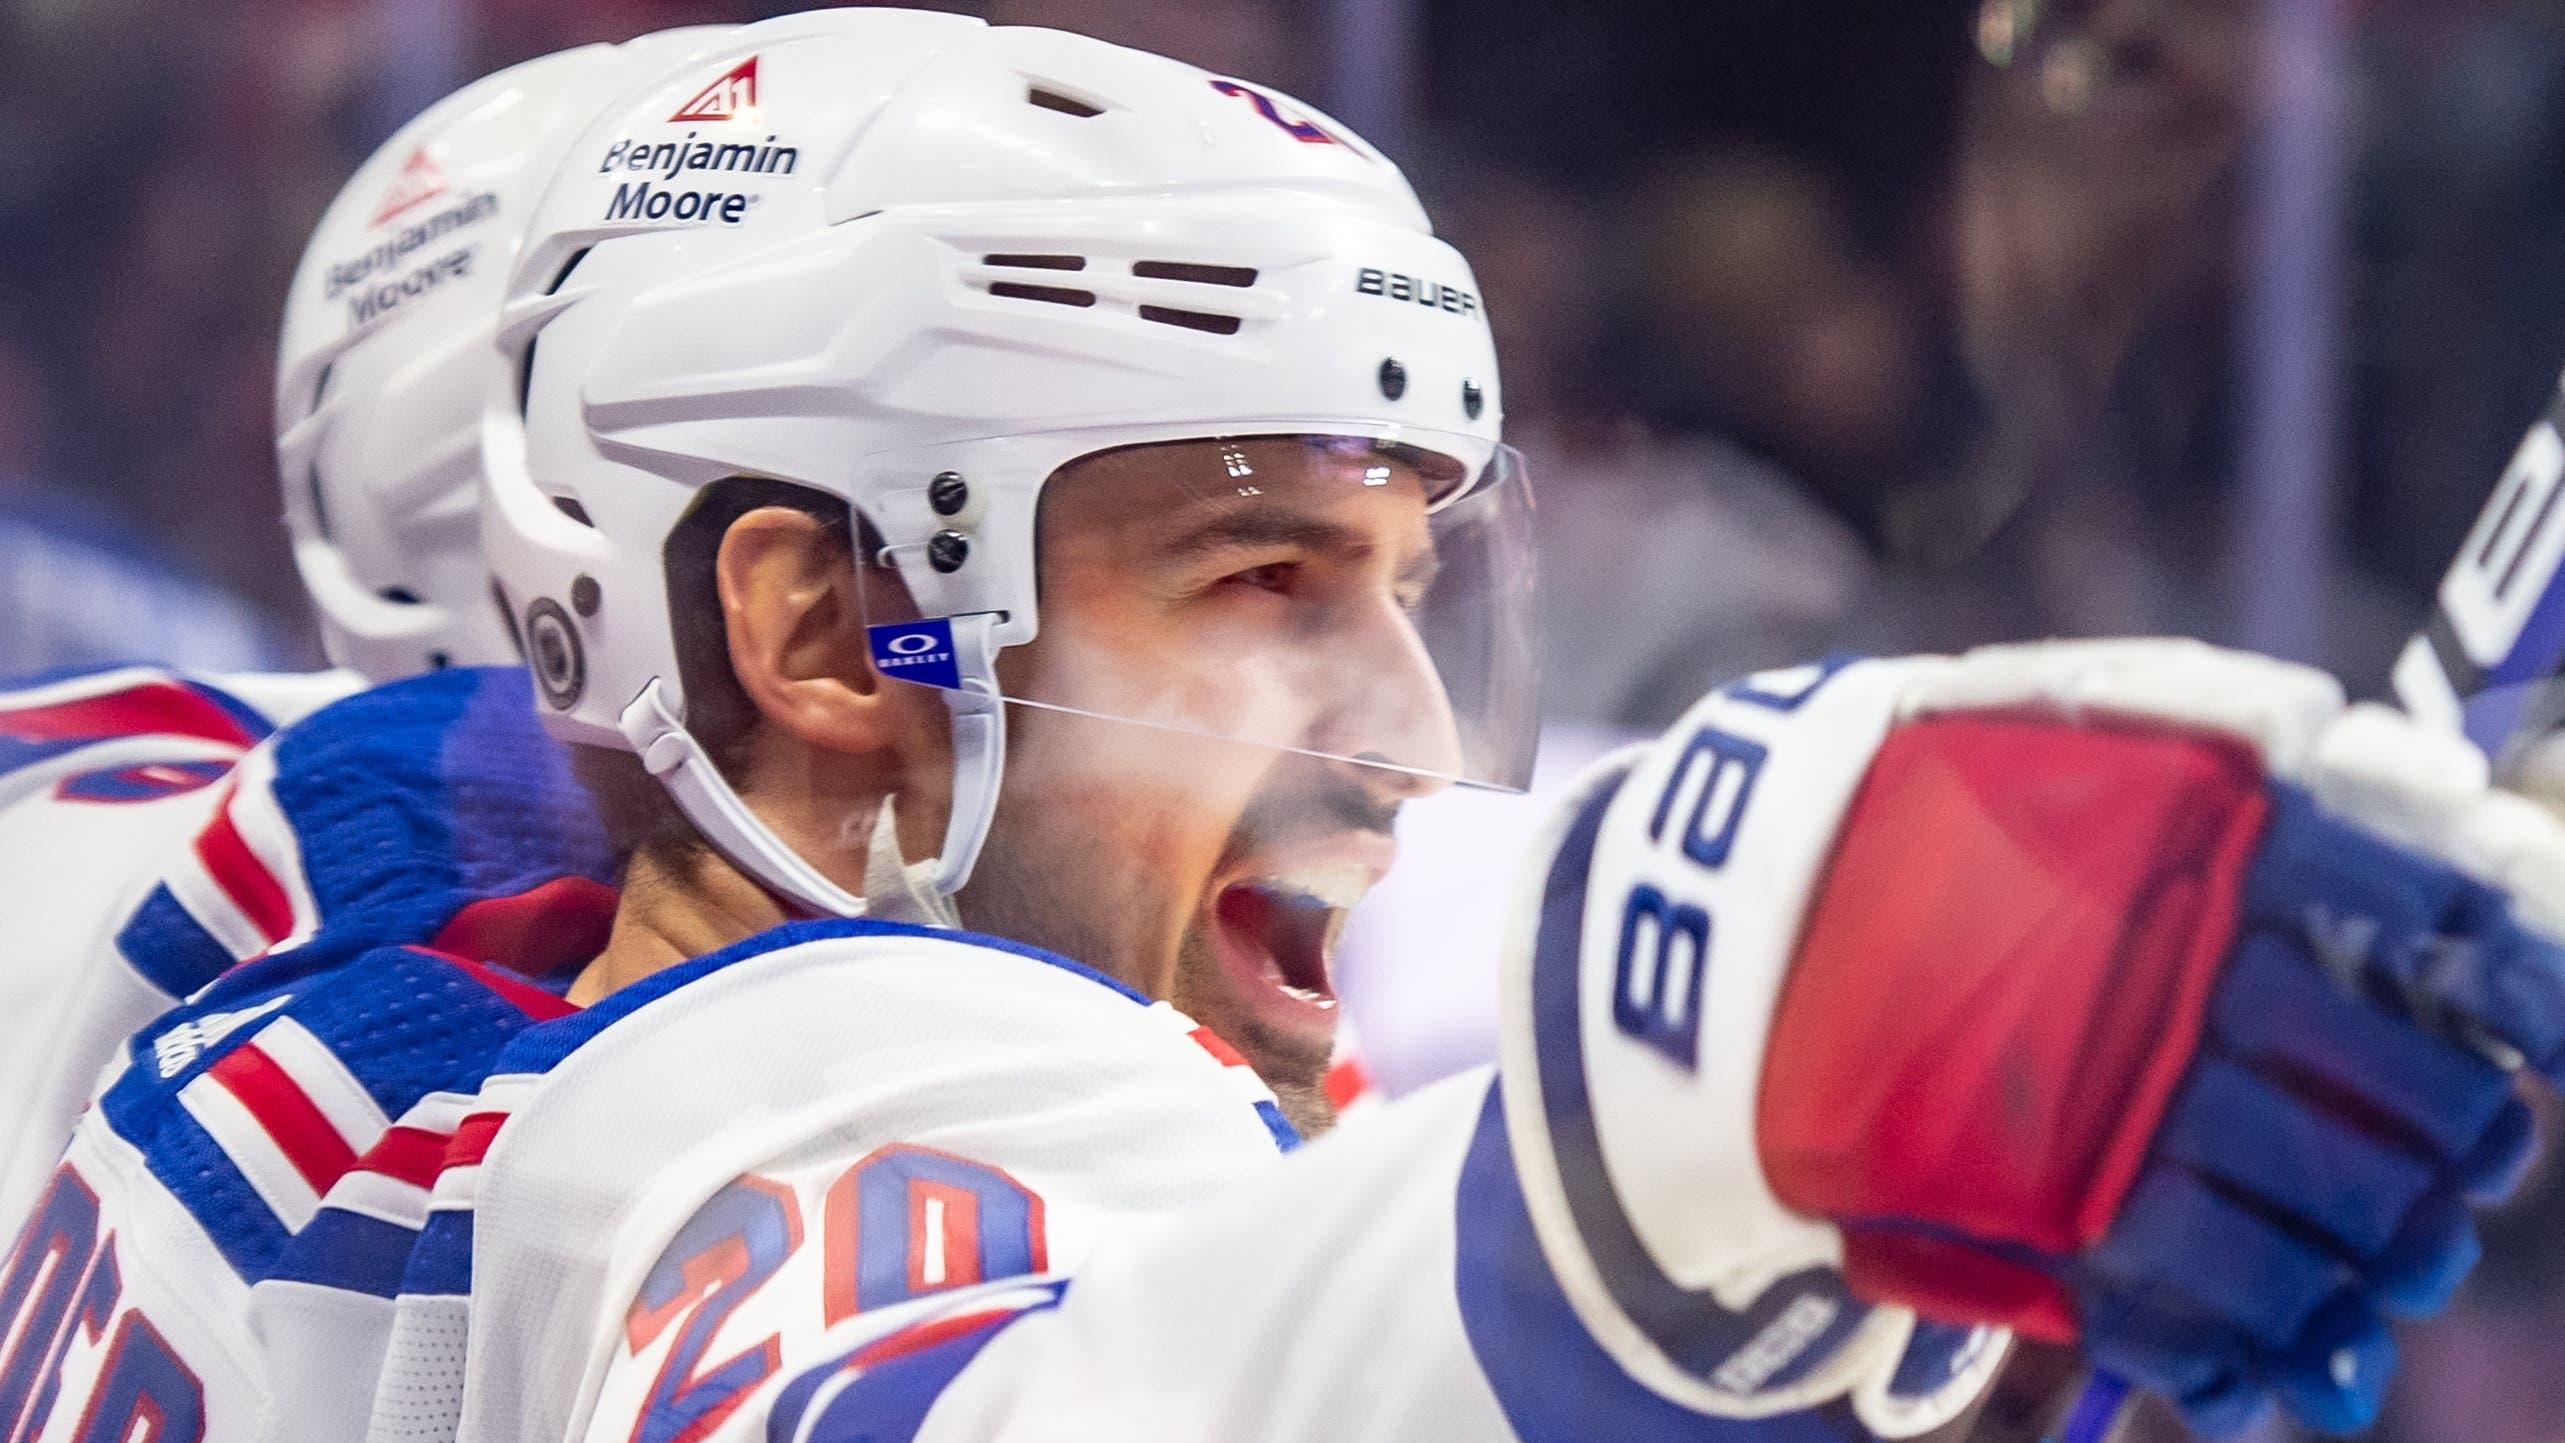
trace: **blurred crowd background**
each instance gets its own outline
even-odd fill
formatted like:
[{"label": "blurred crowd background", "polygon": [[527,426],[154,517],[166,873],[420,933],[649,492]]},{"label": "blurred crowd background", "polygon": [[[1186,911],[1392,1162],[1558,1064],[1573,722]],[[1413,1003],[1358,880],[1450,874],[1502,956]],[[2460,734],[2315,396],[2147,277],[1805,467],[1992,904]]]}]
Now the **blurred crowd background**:
[{"label": "blurred crowd background", "polygon": [[[2188,633],[2323,662],[2371,692],[2565,358],[2565,5],[2551,0],[1105,0],[992,0],[962,7],[1001,22],[1059,24],[1280,86],[1340,116],[1404,161],[1443,231],[1472,256],[1505,359],[1510,433],[1534,463],[1549,601],[1549,708],[1575,737],[1661,724],[1721,677],[1842,647],[1900,651],[2051,634]],[[467,78],[528,55],[679,23],[754,18],[769,6],[689,0],[0,0],[0,670],[150,655],[215,668],[319,661],[276,518],[268,396],[278,302],[305,233],[344,174],[396,124]],[[2384,1437],[2421,1443],[2565,1441],[2565,1188],[2542,1178],[2490,1231],[2495,1255],[2455,1317],[2420,1334]]]}]

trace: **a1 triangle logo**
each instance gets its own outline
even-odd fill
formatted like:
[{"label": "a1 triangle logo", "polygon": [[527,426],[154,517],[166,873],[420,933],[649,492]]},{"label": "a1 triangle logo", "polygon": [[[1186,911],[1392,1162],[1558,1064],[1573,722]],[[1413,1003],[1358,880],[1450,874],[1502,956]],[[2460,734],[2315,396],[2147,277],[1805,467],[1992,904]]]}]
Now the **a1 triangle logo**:
[{"label": "a1 triangle logo", "polygon": [[717,122],[733,119],[743,112],[754,110],[758,104],[758,56],[752,55],[704,88],[669,118],[671,122]]},{"label": "a1 triangle logo", "polygon": [[446,177],[423,146],[411,155],[388,188],[376,213],[369,224],[379,226],[422,203],[446,192],[449,188]]}]

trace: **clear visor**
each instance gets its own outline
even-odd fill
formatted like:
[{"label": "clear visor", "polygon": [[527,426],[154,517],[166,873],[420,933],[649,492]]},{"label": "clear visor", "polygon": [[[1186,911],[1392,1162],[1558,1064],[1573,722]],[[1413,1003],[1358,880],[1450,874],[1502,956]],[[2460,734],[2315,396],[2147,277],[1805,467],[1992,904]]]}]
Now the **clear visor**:
[{"label": "clear visor", "polygon": [[[1092,453],[1058,468],[1042,486],[1034,530],[1039,632],[995,661],[1000,693],[1017,704],[1395,771],[1423,779],[1519,790],[1529,779],[1536,735],[1538,675],[1529,487],[1518,454],[1503,446],[1477,471],[1428,443],[1330,435],[1283,435],[1145,443]],[[906,614],[869,616],[872,657],[885,677],[939,687],[968,684],[951,660],[950,619],[919,615],[906,587],[865,587],[869,605]]]}]

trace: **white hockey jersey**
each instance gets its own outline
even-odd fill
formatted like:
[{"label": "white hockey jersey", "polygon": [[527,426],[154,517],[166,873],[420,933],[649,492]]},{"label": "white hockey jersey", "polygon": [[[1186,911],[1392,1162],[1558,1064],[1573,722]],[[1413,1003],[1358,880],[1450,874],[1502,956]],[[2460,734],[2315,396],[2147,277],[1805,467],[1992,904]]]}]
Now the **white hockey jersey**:
[{"label": "white hockey jersey", "polygon": [[[0,915],[8,918],[10,943],[0,958],[0,1226],[13,1233],[34,1188],[51,1168],[104,1063],[128,1034],[235,962],[284,938],[296,924],[292,899],[256,884],[268,871],[256,857],[282,834],[227,786],[238,762],[275,729],[356,688],[359,680],[347,673],[194,679],[147,667],[120,667],[0,684]],[[174,944],[180,916],[207,942],[199,949]]]},{"label": "white hockey jersey", "polygon": [[[1565,1300],[1536,1237],[1500,1094],[1484,1071],[1377,1108],[1369,1122],[1301,1148],[1260,1082],[1216,1037],[1076,963],[999,940],[866,920],[796,923],[652,977],[579,1012],[553,996],[564,936],[594,941],[594,896],[557,875],[528,887],[527,856],[578,850],[452,773],[541,775],[434,680],[343,703],[297,732],[355,713],[338,744],[276,747],[275,793],[333,926],[233,970],[136,1036],[0,1275],[0,1433],[30,1440],[437,1439],[695,1443],[890,1440],[1708,1437],[1828,1440],[1921,1429],[1973,1396],[2002,1351],[1991,1337],[1857,1304],[1822,1270],[1788,1279],[1739,1312],[1686,1293],[1646,1319],[1676,1331],[1683,1356],[1770,1396],[1850,1337],[1903,1362],[1861,1395],[1739,1417],[1693,1411],[1632,1380]],[[1544,1160],[1574,1189],[1610,1188],[1598,1158],[1557,1137]],[[383,786],[321,785],[304,805],[305,768],[379,769],[387,735],[399,736]],[[435,928],[436,913],[504,918],[507,925]],[[474,869],[455,859],[487,853],[517,866]],[[1587,1238],[1598,1260],[1630,1240]]]},{"label": "white hockey jersey", "polygon": [[[1860,1308],[1821,1276],[1782,1286],[1741,1314],[1696,1304],[1691,1323],[1705,1352],[1761,1357],[1774,1384],[1859,1329],[1874,1329],[1907,1363],[1859,1413],[1840,1400],[1749,1419],[1695,1413],[1637,1384],[1597,1346],[1553,1280],[1529,1216],[1494,1079],[1482,1069],[1381,1107],[1368,1122],[1296,1149],[1262,1088],[1222,1045],[1175,1014],[1067,961],[988,939],[858,921],[794,924],[678,969],[518,1039],[485,1097],[511,1113],[476,1180],[471,1296],[437,1324],[470,1337],[456,1436],[471,1440],[858,1440],[1859,1438],[1871,1418],[1924,1428],[1969,1399],[2001,1355],[1993,1337]],[[1833,1299],[1829,1321],[1803,1329],[1808,1297]],[[386,1372],[377,1399],[416,1392],[416,1380]]]},{"label": "white hockey jersey", "polygon": [[[587,809],[553,750],[483,742],[502,731],[530,738],[521,672],[454,673],[359,698],[304,722],[317,708],[350,697],[360,683],[350,673],[200,678],[132,667],[18,684],[0,693],[0,911],[10,919],[11,946],[0,957],[0,1228],[13,1233],[120,1045],[149,1021],[247,959],[310,948],[334,958],[389,941],[430,940],[449,928],[465,939],[504,916],[503,900],[562,877],[600,878],[609,866]],[[589,905],[611,906],[601,884],[587,879]]]}]

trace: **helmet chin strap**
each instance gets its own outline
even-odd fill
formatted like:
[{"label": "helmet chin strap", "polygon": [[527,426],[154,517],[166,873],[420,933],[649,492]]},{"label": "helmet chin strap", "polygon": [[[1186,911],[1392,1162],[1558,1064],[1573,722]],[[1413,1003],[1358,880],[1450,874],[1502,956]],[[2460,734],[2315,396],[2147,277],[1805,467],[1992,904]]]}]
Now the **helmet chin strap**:
[{"label": "helmet chin strap", "polygon": [[1005,705],[994,680],[993,614],[951,618],[961,688],[940,691],[951,715],[954,782],[946,835],[939,856],[908,864],[900,854],[891,798],[885,798],[869,839],[864,897],[847,892],[787,845],[751,810],[669,706],[661,679],[653,678],[620,714],[617,726],[645,767],[707,841],[726,859],[797,909],[814,916],[869,916],[953,928],[960,925],[951,897],[967,883],[989,830],[1003,771]]},{"label": "helmet chin strap", "polygon": [[939,858],[917,865],[935,867],[931,889],[940,901],[948,899],[968,883],[985,841],[999,795],[1005,751],[1005,704],[995,676],[997,613],[974,613],[949,618],[961,686],[940,692],[950,712],[954,783],[947,827]]}]

